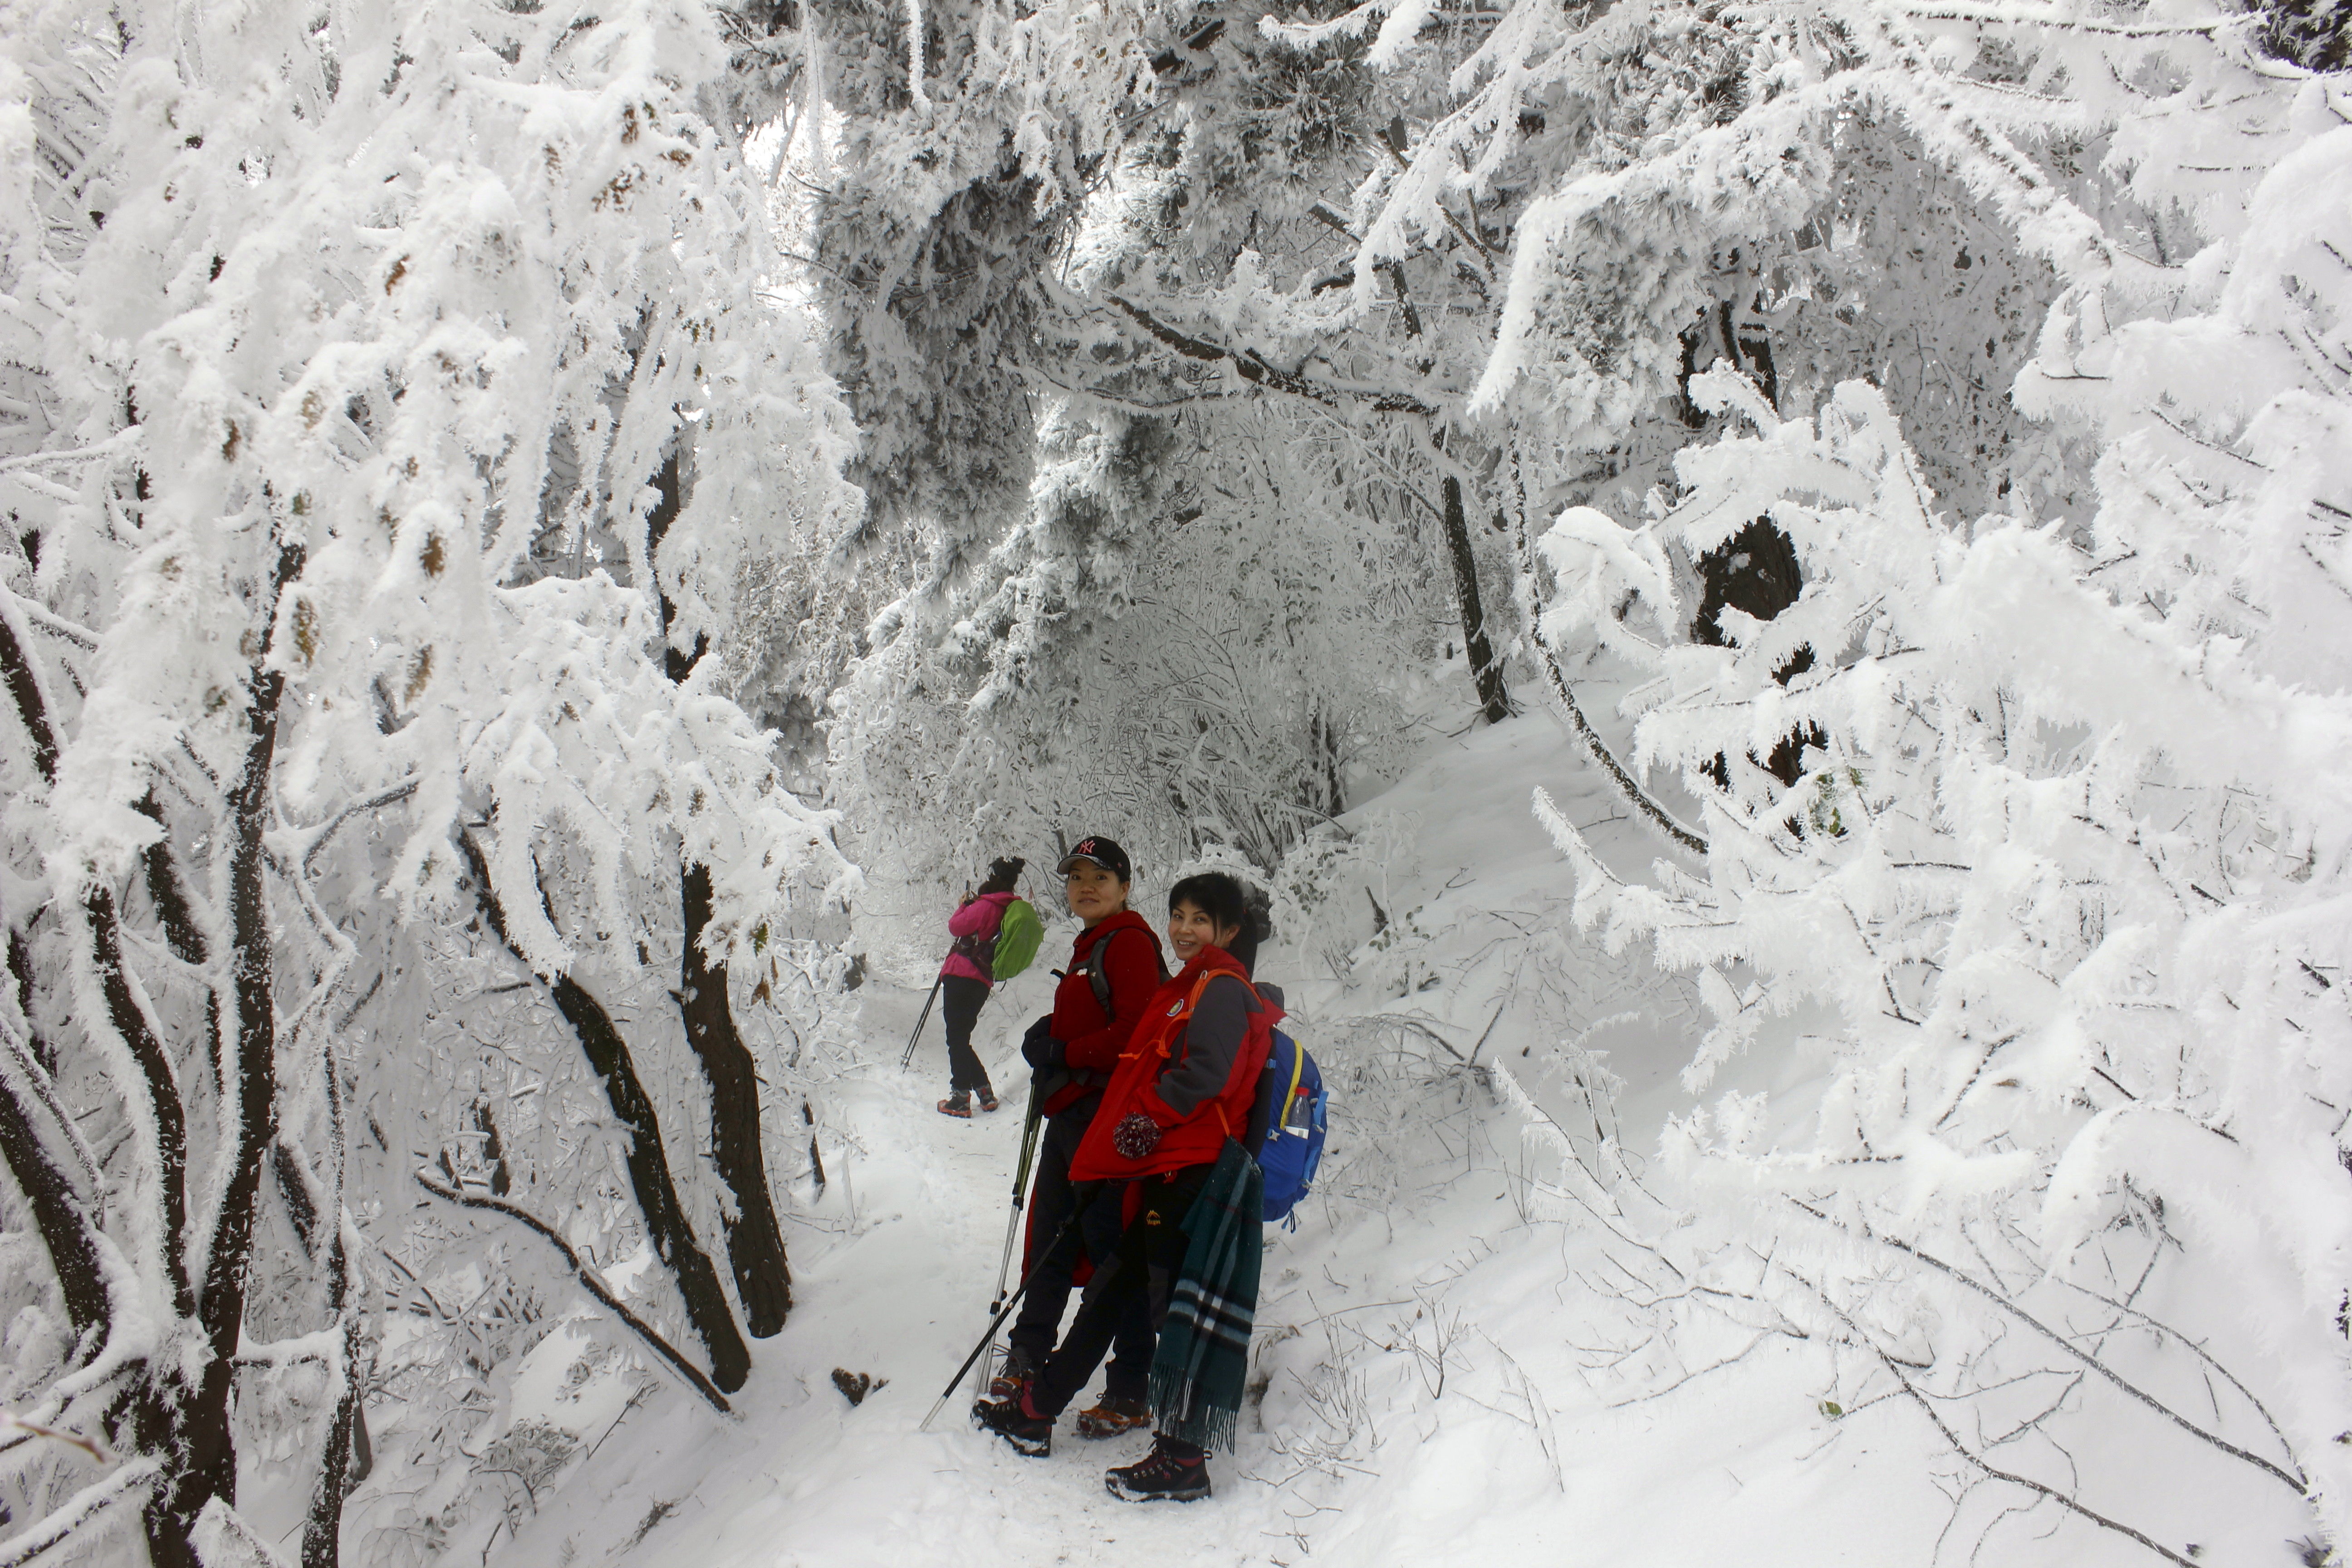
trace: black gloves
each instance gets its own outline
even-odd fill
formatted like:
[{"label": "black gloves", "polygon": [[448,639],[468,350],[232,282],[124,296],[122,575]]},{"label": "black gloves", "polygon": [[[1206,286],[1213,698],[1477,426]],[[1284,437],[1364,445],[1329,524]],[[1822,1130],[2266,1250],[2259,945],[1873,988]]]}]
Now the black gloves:
[{"label": "black gloves", "polygon": [[1034,1071],[1043,1072],[1066,1065],[1066,1045],[1051,1036],[1052,1018],[1048,1014],[1033,1023],[1024,1035],[1022,1048],[1024,1059]]},{"label": "black gloves", "polygon": [[1156,1148],[1161,1137],[1161,1129],[1143,1111],[1134,1111],[1124,1118],[1113,1131],[1111,1140],[1115,1150],[1123,1159],[1139,1160],[1148,1157]]}]

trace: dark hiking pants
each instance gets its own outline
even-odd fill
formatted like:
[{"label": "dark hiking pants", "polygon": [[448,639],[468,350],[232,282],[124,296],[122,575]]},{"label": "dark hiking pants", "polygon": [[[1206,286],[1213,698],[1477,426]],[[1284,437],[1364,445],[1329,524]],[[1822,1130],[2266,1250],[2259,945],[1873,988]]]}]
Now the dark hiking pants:
[{"label": "dark hiking pants", "polygon": [[[1205,1163],[1171,1174],[1141,1179],[1142,1205],[1135,1222],[1122,1231],[1111,1266],[1099,1268],[1087,1288],[1068,1332],[1045,1365],[1031,1393],[1039,1415],[1056,1415],[1085,1385],[1132,1311],[1140,1305],[1156,1339],[1189,1243],[1181,1224],[1215,1167]],[[1097,1203],[1115,1201],[1117,1192],[1106,1192]]]},{"label": "dark hiking pants", "polygon": [[[1053,1352],[1081,1256],[1094,1258],[1098,1271],[1108,1271],[1122,1231],[1120,1192],[1114,1186],[1106,1189],[1088,1205],[1074,1230],[1038,1261],[1008,1344],[1033,1366],[1043,1367]],[[1041,1247],[1052,1239],[1076,1206],[1078,1194],[1068,1175],[1070,1163],[1091,1119],[1093,1103],[1084,1109],[1048,1119],[1040,1136],[1029,1206],[1030,1233]],[[1116,1325],[1112,1361],[1105,1377],[1107,1396],[1140,1401],[1147,1395],[1149,1369],[1155,1344],[1153,1326],[1146,1303],[1139,1300]]]},{"label": "dark hiking pants", "polygon": [[978,1016],[992,989],[987,983],[967,976],[951,975],[941,978],[940,1010],[946,1032],[951,1092],[991,1090],[990,1079],[971,1042]]}]

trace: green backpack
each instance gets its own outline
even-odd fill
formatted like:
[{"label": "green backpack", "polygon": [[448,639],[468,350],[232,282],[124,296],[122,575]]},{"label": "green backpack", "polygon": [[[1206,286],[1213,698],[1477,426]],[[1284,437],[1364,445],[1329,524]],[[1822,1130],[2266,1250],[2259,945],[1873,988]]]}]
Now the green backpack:
[{"label": "green backpack", "polygon": [[1002,915],[990,967],[993,981],[1000,984],[1015,976],[1031,963],[1042,942],[1045,927],[1030,903],[1017,898],[1006,905]]}]

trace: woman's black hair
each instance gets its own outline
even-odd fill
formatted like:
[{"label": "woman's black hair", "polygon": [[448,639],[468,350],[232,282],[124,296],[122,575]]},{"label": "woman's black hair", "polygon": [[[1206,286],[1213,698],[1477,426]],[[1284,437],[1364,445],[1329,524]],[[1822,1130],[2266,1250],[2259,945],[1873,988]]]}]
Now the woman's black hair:
[{"label": "woman's black hair", "polygon": [[984,894],[1015,891],[1019,877],[1025,866],[1025,860],[1018,857],[1000,857],[992,863],[989,878],[979,886],[978,893]]},{"label": "woman's black hair", "polygon": [[1189,903],[1209,915],[1217,927],[1237,927],[1239,933],[1225,949],[1248,971],[1253,971],[1260,941],[1269,933],[1268,922],[1240,881],[1227,873],[1213,871],[1193,874],[1180,880],[1170,889],[1168,904],[1171,914],[1180,903]]}]

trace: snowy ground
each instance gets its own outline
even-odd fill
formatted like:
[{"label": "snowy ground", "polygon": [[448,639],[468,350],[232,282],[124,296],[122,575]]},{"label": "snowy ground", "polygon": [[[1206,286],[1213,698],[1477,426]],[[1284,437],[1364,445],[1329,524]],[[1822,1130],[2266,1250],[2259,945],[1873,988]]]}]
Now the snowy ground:
[{"label": "snowy ground", "polygon": [[[1586,822],[1612,813],[1555,729],[1526,719],[1450,743],[1354,824],[1411,848],[1361,872],[1402,935],[1342,985],[1296,948],[1276,953],[1266,977],[1288,982],[1302,1038],[1351,1060],[1375,1039],[1401,1041],[1374,1077],[1391,1102],[1335,1107],[1331,1175],[1296,1233],[1273,1237],[1255,1352],[1264,1387],[1235,1456],[1214,1460],[1213,1502],[1138,1509],[1104,1494],[1101,1470],[1141,1454],[1146,1439],[1086,1443],[1064,1431],[1050,1459],[1025,1459],[966,1425],[970,1382],[928,1434],[917,1426],[985,1321],[1019,1132],[1017,1104],[967,1125],[934,1114],[943,1079],[936,1020],[911,1076],[896,1062],[921,995],[877,982],[857,994],[869,1067],[839,1088],[825,1153],[834,1179],[820,1197],[803,1181],[791,1233],[799,1304],[784,1334],[762,1344],[736,1421],[719,1421],[667,1389],[625,1415],[550,1503],[484,1561],[698,1568],[1089,1563],[1278,1563],[1786,1564],[1965,1563],[1989,1514],[1958,1519],[1935,1484],[1926,1436],[1896,1411],[1839,1423],[1821,1408],[1832,1381],[1822,1351],[1780,1339],[1717,1371],[1646,1348],[1646,1382],[1592,1378],[1595,1350],[1636,1342],[1626,1320],[1597,1305],[1598,1227],[1545,1195],[1514,1111],[1432,1041],[1505,1065],[1552,1114],[1571,1113],[1542,1064],[1562,1019],[1605,1019],[1646,992],[1650,1011],[1589,1031],[1618,1079],[1623,1145],[1649,1151],[1664,1117],[1686,1107],[1677,1081],[1696,1015],[1637,963],[1556,944],[1567,876],[1524,805],[1538,783]],[[2011,1527],[1976,1559],[2006,1564],[2129,1562],[2128,1549],[2074,1529],[2048,1539]],[[1012,1040],[1045,995],[1042,971],[990,1004],[981,1038],[1009,1096],[1020,1081]],[[1803,1055],[1783,1048],[1734,1064],[1717,1088],[1801,1087]],[[836,1366],[888,1380],[856,1409],[831,1384]],[[1601,833],[1629,869],[1656,853],[1628,824]]]}]

